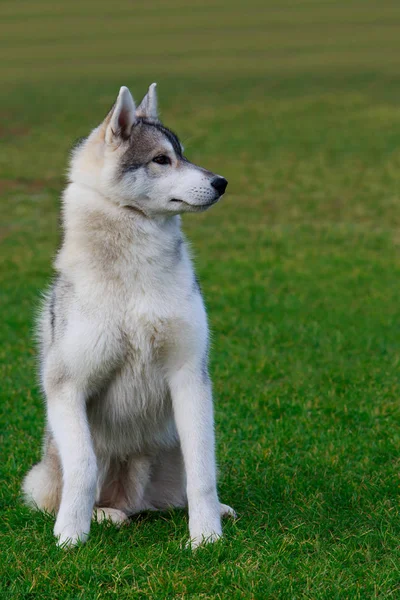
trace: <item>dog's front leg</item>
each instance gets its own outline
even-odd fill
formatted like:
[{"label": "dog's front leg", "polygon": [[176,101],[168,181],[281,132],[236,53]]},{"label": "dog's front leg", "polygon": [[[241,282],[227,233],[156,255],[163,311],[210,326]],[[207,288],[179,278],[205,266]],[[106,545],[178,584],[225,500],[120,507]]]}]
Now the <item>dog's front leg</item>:
[{"label": "dog's front leg", "polygon": [[170,385],[176,424],[181,444],[187,479],[187,491],[189,514],[189,528],[192,548],[196,547],[202,543],[213,542],[221,536],[222,532],[221,528],[220,507],[216,486],[215,443],[214,436],[213,409],[211,386],[207,376],[190,367],[184,367],[171,376]]},{"label": "dog's front leg", "polygon": [[76,389],[72,382],[65,382],[52,387],[47,392],[48,419],[60,455],[63,474],[63,487],[60,507],[55,524],[54,533],[58,540],[58,545],[74,545],[79,542],[86,541],[89,532],[96,491],[97,471],[96,459],[92,444],[86,413],[85,396]]}]

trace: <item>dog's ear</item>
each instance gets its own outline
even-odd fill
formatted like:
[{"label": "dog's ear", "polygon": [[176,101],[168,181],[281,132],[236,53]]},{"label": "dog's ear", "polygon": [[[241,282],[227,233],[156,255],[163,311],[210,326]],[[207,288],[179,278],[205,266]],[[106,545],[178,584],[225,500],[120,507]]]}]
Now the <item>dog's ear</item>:
[{"label": "dog's ear", "polygon": [[157,102],[156,83],[152,83],[149,88],[147,93],[138,107],[136,111],[136,116],[153,120],[158,120],[157,106]]},{"label": "dog's ear", "polygon": [[107,125],[105,136],[106,142],[110,144],[115,143],[119,138],[126,139],[129,137],[133,125],[136,119],[134,100],[128,88],[123,85],[120,89],[117,99],[114,105],[106,119]]}]

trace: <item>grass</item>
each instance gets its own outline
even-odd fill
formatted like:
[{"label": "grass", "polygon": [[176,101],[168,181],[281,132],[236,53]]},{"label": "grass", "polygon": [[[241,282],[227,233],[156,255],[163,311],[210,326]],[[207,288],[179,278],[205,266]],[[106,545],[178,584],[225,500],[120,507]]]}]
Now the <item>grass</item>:
[{"label": "grass", "polygon": [[[104,2],[57,3],[19,0],[0,4],[2,66],[0,98],[1,283],[0,380],[2,458],[0,597],[13,599],[204,598],[311,598],[400,598],[400,518],[399,514],[400,396],[400,7],[396,1],[206,1],[187,4],[180,0],[111,4]],[[212,376],[214,382],[221,500],[235,507],[241,518],[225,525],[225,541],[193,553],[180,547],[187,535],[187,514],[143,515],[122,530],[94,524],[88,544],[67,553],[54,546],[52,516],[31,513],[20,501],[21,478],[39,457],[44,413],[37,381],[32,326],[39,295],[51,275],[51,261],[59,242],[58,211],[69,146],[101,120],[122,83],[130,86],[138,101],[152,80],[158,81],[163,120],[182,136],[189,158],[228,177],[228,195],[213,211],[185,219],[185,230],[192,243],[213,329]]]}]

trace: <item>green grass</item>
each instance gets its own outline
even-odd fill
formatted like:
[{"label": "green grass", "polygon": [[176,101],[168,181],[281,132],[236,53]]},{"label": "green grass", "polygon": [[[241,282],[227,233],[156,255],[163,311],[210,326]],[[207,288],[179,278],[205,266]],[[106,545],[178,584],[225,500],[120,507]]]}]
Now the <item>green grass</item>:
[{"label": "green grass", "polygon": [[[207,1],[188,3],[181,0],[130,3],[22,1],[0,3],[0,104],[1,280],[0,381],[2,464],[0,536],[0,599],[249,598],[262,599],[400,598],[400,525],[399,504],[400,436],[400,10],[398,1]],[[102,119],[122,83],[129,85],[138,101],[153,80],[158,81],[162,119],[182,136],[189,159],[225,175],[230,182],[226,198],[211,211],[185,219],[185,230],[192,243],[213,330],[211,372],[214,381],[221,499],[238,510],[239,520],[226,523],[224,541],[193,553],[180,547],[188,535],[186,513],[142,516],[121,530],[94,524],[88,544],[72,551],[58,550],[52,537],[53,517],[31,513],[20,501],[21,478],[39,457],[44,414],[37,378],[32,328],[39,295],[51,276],[51,261],[59,242],[58,211],[69,146]]]}]

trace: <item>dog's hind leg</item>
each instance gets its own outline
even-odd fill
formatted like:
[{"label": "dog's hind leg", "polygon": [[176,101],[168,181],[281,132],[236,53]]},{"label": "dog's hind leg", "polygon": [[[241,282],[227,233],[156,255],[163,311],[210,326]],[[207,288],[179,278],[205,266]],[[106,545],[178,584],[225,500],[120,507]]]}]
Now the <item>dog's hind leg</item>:
[{"label": "dog's hind leg", "polygon": [[[151,457],[146,455],[133,455],[124,460],[116,459],[111,460],[101,475],[101,481],[94,512],[97,516],[97,520],[102,521],[107,518],[114,522],[118,522],[125,519],[129,516],[152,508],[145,499],[145,491],[149,481],[152,461]],[[100,514],[103,510],[104,515]]]},{"label": "dog's hind leg", "polygon": [[25,477],[22,488],[26,504],[32,508],[46,511],[54,514],[58,512],[61,498],[62,486],[62,473],[59,455],[53,438],[49,432],[46,432],[45,437],[42,460],[38,464],[34,465]]},{"label": "dog's hind leg", "polygon": [[[172,449],[162,452],[153,463],[151,477],[150,481],[146,490],[145,498],[145,502],[157,509],[176,508],[187,508],[186,479],[182,453],[179,446]],[[236,512],[230,506],[220,503],[220,517],[237,518]]]},{"label": "dog's hind leg", "polygon": [[182,508],[187,507],[186,485],[186,479],[183,459],[180,447],[178,446],[168,450],[164,450],[154,459],[152,467],[151,476],[145,493],[144,502],[155,509]]},{"label": "dog's hind leg", "polygon": [[117,526],[121,526],[123,523],[127,523],[128,519],[128,515],[121,510],[115,508],[105,507],[96,507],[93,512],[93,519],[99,523],[107,521],[111,522]]},{"label": "dog's hind leg", "polygon": [[222,503],[220,503],[220,514],[222,518],[227,517],[231,517],[229,518],[235,519],[237,518],[237,514],[235,510],[231,507]]},{"label": "dog's hind leg", "polygon": [[131,515],[147,510],[151,510],[153,508],[147,501],[145,497],[145,492],[150,479],[152,464],[152,457],[145,455],[134,455],[128,459],[121,469],[120,482],[123,493],[120,499],[112,506],[116,506]]},{"label": "dog's hind leg", "polygon": [[117,524],[121,524],[132,515],[145,511],[164,510],[170,508],[183,508],[187,505],[186,488],[186,481],[182,455],[179,446],[171,449],[161,451],[156,455],[134,455],[123,461],[112,460],[108,467],[94,511],[94,516],[99,522],[108,519]]}]

